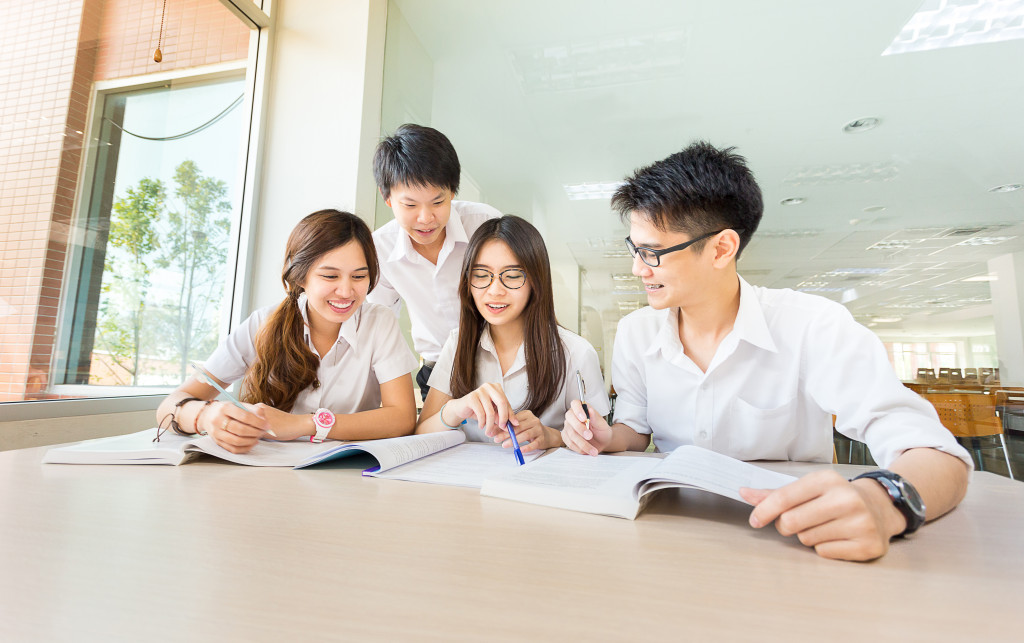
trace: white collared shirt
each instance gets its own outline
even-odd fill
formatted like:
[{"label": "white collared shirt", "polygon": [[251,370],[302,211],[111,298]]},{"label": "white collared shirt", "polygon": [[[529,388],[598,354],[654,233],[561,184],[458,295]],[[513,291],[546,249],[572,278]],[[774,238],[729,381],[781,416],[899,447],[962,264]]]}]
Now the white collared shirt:
[{"label": "white collared shirt", "polygon": [[740,305],[732,331],[721,341],[705,373],[685,354],[678,333],[678,308],[659,310],[646,307],[620,320],[613,350],[612,381],[617,393],[615,419],[641,433],[651,434],[658,449],[666,453],[683,444],[694,444],[744,460],[786,460],[831,462],[833,453],[832,414],[837,415],[837,429],[846,436],[867,443],[875,461],[885,468],[906,449],[930,446],[958,457],[973,467],[971,458],[939,421],[932,405],[899,383],[881,342],[871,331],[856,322],[844,306],[823,298],[794,291],[753,287],[740,278]]},{"label": "white collared shirt", "polygon": [[[582,337],[559,326],[558,333],[565,350],[566,362],[566,374],[561,389],[552,404],[540,413],[535,409],[531,409],[543,425],[561,431],[564,424],[565,414],[573,400],[580,399],[575,374],[578,369],[586,387],[587,403],[595,413],[604,416],[609,413],[609,402],[596,351],[590,343]],[[501,371],[500,362],[489,331],[489,326],[485,326],[480,338],[476,359],[476,387],[488,383],[499,383],[514,410],[520,410],[528,395],[528,380],[524,345],[520,345],[513,363],[504,375]],[[458,329],[451,332],[428,382],[430,387],[451,396],[450,384],[458,338]],[[492,442],[478,426],[476,420],[470,419],[462,427],[469,441]]]},{"label": "white collared shirt", "polygon": [[[352,317],[342,323],[337,340],[320,360],[317,375],[320,385],[317,389],[308,388],[298,394],[291,413],[311,413],[320,408],[327,408],[337,414],[348,414],[379,408],[381,403],[380,384],[409,373],[418,366],[402,335],[394,316],[387,308],[364,302]],[[256,311],[230,333],[204,364],[206,369],[219,380],[230,383],[241,379],[256,357],[255,339],[259,330],[277,306],[270,306]],[[309,332],[305,293],[299,296],[298,304],[304,321],[304,340],[316,354]]]},{"label": "white collared shirt", "polygon": [[458,288],[462,265],[469,239],[482,222],[502,215],[499,211],[488,205],[470,202],[452,201],[451,214],[445,229],[445,237],[436,266],[417,253],[407,233],[393,220],[372,233],[380,264],[380,280],[366,300],[391,308],[397,317],[403,299],[409,310],[412,336],[416,351],[428,361],[436,361],[450,332],[458,327],[460,308]]}]

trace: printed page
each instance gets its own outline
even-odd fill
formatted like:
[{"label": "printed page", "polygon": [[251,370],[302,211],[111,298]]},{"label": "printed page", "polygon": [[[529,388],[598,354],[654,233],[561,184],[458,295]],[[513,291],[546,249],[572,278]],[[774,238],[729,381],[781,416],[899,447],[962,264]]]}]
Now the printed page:
[{"label": "printed page", "polygon": [[[497,445],[482,443],[465,443],[424,458],[407,463],[384,472],[368,470],[363,475],[381,478],[446,485],[480,488],[487,477],[516,470],[520,468],[511,449],[504,449]],[[523,453],[524,461],[529,462],[537,458],[542,452]]]},{"label": "printed page", "polygon": [[696,446],[684,445],[676,449],[659,463],[651,473],[649,479],[638,486],[638,497],[668,486],[686,485],[702,489],[743,502],[739,494],[740,487],[774,489],[796,481],[795,477],[767,470],[752,464]]},{"label": "printed page", "polygon": [[178,465],[186,458],[185,447],[192,443],[192,438],[176,434],[169,430],[162,434],[159,442],[152,442],[158,433],[156,427],[130,434],[90,440],[73,445],[52,448],[45,454],[42,462],[64,464],[163,464]]},{"label": "printed page", "polygon": [[578,454],[567,449],[559,450],[507,474],[491,477],[484,482],[481,494],[585,512],[618,516],[633,519],[639,510],[639,503],[632,495],[634,486],[648,474],[660,461],[651,458],[601,455],[595,457]]}]

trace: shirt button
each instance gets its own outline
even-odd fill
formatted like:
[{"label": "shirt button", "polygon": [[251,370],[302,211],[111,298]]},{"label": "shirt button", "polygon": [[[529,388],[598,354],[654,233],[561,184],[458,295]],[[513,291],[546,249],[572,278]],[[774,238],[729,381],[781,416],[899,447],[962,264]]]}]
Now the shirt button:
[{"label": "shirt button", "polygon": [[702,440],[706,440],[707,438],[707,432],[705,431],[701,431],[699,435],[699,436]]}]

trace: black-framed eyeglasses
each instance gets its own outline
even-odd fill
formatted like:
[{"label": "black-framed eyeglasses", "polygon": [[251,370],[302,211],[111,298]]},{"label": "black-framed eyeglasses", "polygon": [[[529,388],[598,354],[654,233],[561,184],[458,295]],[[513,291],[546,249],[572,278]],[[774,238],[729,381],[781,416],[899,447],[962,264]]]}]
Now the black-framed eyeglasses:
[{"label": "black-framed eyeglasses", "polygon": [[[526,275],[523,270],[516,268],[508,268],[498,273],[498,277],[502,285],[509,289],[520,289],[526,282]],[[486,269],[480,268],[473,268],[470,273],[470,284],[473,288],[480,289],[488,288],[494,282],[495,274]]]},{"label": "black-framed eyeglasses", "polygon": [[[629,236],[624,239],[630,254],[634,257],[639,256],[642,261],[647,265],[651,267],[658,267],[660,264],[660,259],[663,255],[683,250],[698,242],[716,235],[729,229],[729,228],[711,232],[681,244],[667,248],[658,250],[644,247],[636,247]],[[746,230],[742,229],[736,229],[737,234],[741,234]]]}]

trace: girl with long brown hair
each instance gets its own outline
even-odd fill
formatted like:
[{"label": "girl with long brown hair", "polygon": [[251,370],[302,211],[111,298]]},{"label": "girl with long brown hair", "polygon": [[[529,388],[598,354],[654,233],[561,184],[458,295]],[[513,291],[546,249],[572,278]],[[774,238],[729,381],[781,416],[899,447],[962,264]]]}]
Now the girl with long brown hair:
[{"label": "girl with long brown hair", "polygon": [[501,442],[506,448],[511,445],[505,422],[511,421],[524,452],[563,446],[560,433],[572,400],[579,398],[575,372],[579,371],[587,384],[588,403],[595,413],[605,415],[610,410],[596,351],[585,339],[559,326],[555,317],[550,265],[545,243],[536,228],[520,217],[508,215],[482,223],[470,240],[464,260],[459,289],[461,311],[459,328],[450,334],[429,380],[430,387],[416,431],[420,433],[461,428],[469,440]]},{"label": "girl with long brown hair", "polygon": [[218,391],[197,375],[183,383],[162,402],[157,412],[157,421],[182,433],[209,433],[220,446],[235,453],[247,452],[268,433],[276,440],[307,438],[317,442],[327,438],[343,440],[372,439],[408,434],[413,430],[416,411],[410,372],[418,365],[400,332],[394,314],[385,307],[363,302],[379,277],[378,262],[370,230],[363,221],[351,213],[323,209],[303,218],[288,237],[282,280],[287,295],[280,304],[258,310],[226,337],[203,367],[223,387],[242,379],[241,399],[246,409],[215,400]]}]

